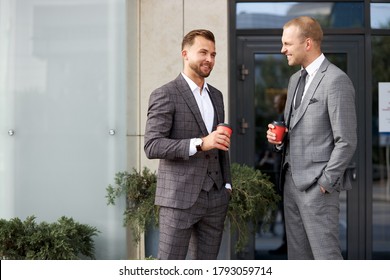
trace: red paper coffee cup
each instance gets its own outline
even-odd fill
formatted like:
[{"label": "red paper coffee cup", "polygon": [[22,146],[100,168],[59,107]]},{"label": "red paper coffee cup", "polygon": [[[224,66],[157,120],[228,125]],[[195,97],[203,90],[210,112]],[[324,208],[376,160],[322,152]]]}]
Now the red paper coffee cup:
[{"label": "red paper coffee cup", "polygon": [[232,133],[232,129],[230,125],[226,123],[221,123],[217,125],[217,130],[220,129],[222,129],[228,132],[230,137]]},{"label": "red paper coffee cup", "polygon": [[273,124],[275,128],[271,130],[276,134],[276,141],[278,142],[283,141],[284,135],[285,137],[286,130],[286,126],[284,122],[282,121],[273,121],[272,125]]}]

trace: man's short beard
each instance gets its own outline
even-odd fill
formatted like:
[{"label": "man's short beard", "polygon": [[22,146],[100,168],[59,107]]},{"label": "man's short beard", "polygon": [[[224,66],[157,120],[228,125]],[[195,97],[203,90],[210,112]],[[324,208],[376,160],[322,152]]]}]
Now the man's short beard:
[{"label": "man's short beard", "polygon": [[210,75],[212,69],[209,69],[211,70],[207,73],[202,73],[204,72],[200,71],[200,67],[196,66],[198,65],[190,64],[190,68],[197,74],[201,77],[206,78]]}]

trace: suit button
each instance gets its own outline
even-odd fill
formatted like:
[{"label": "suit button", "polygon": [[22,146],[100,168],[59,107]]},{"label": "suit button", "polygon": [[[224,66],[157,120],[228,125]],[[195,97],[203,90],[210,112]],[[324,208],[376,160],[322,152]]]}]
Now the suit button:
[{"label": "suit button", "polygon": [[215,155],[215,159],[218,159],[217,155],[216,157]]},{"label": "suit button", "polygon": [[210,176],[212,172],[208,172],[208,173]]},{"label": "suit button", "polygon": [[207,160],[208,159],[210,158],[210,155],[207,155],[205,156]]},{"label": "suit button", "polygon": [[214,172],[218,175],[218,171]]}]

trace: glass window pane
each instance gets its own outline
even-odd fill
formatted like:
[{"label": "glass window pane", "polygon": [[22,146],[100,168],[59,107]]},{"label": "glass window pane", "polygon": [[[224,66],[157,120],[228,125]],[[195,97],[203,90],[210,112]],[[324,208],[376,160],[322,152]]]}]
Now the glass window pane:
[{"label": "glass window pane", "polygon": [[312,16],[321,22],[322,27],[327,28],[353,28],[364,27],[364,4],[361,2],[316,2],[312,3],[308,2],[303,3],[291,2],[282,2],[278,3],[272,2],[251,3],[243,2],[236,5],[236,16],[237,14],[236,25],[237,29],[279,28],[283,27],[284,23],[295,17],[305,15]]},{"label": "glass window pane", "polygon": [[390,27],[390,3],[373,3],[369,6],[371,6],[371,28],[378,29],[389,29]]}]

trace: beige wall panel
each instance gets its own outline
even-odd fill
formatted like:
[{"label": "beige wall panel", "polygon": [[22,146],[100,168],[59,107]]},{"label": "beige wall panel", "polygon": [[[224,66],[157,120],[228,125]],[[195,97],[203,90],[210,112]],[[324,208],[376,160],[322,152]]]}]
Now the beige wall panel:
[{"label": "beige wall panel", "polygon": [[[131,171],[133,167],[139,169],[141,160],[140,131],[140,98],[139,90],[140,82],[140,76],[139,69],[140,65],[139,30],[139,0],[128,0],[127,4],[128,14],[127,18],[128,24],[128,36],[127,40],[128,50],[128,82],[127,105],[127,170]],[[129,258],[135,258],[139,252],[137,251],[129,254]]]},{"label": "beige wall panel", "polygon": [[137,170],[140,166],[140,159],[142,155],[143,151],[143,147],[141,150],[141,139],[143,139],[143,137],[135,135],[128,135],[127,138],[127,168],[130,172],[133,168],[137,168]]},{"label": "beige wall panel", "polygon": [[138,135],[140,132],[140,125],[138,120],[139,116],[139,70],[139,40],[138,33],[139,35],[138,24],[138,0],[128,0],[127,3],[127,49],[128,47],[127,70],[128,79],[127,83],[128,87],[127,96],[127,135]]},{"label": "beige wall panel", "polygon": [[151,92],[158,87],[175,78],[179,74],[182,69],[181,50],[181,42],[183,34],[183,13],[181,0],[140,0],[140,83],[141,117],[140,115],[141,134],[144,134],[148,101]]}]

